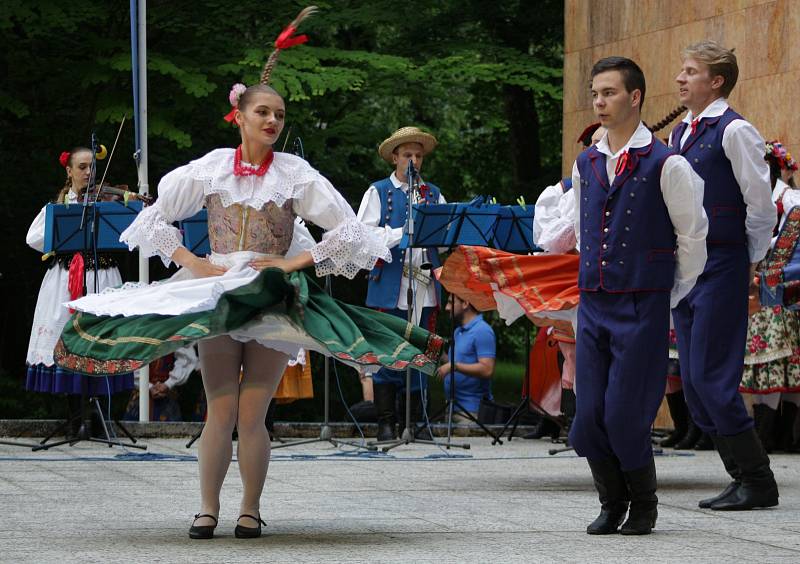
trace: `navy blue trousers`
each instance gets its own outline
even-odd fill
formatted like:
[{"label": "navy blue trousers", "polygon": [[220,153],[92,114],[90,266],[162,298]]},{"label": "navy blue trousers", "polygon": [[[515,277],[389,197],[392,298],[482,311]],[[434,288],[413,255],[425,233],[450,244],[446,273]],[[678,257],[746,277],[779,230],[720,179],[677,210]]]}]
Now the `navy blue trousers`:
[{"label": "navy blue trousers", "polygon": [[749,260],[747,248],[743,245],[734,247],[709,246],[706,266],[695,287],[678,305],[673,311],[684,394],[693,419],[704,432],[727,436],[736,435],[753,427],[753,422],[748,414],[738,389],[742,378],[748,319]]},{"label": "navy blue trousers", "polygon": [[[382,368],[373,374],[373,382],[378,383],[391,383],[397,386],[398,391],[405,391],[406,374],[406,370],[398,371],[390,370],[386,368]],[[421,390],[421,386],[427,389],[427,376],[423,373],[417,370],[411,370],[411,391],[416,392]],[[435,308],[429,307],[424,307],[422,311],[420,327],[428,328],[431,316]],[[391,310],[387,310],[384,312],[407,320],[408,313],[407,310],[401,310],[396,308]]]},{"label": "navy blue trousers", "polygon": [[635,292],[629,293],[581,292],[576,339],[576,414],[570,432],[570,441],[579,455],[592,459],[603,459],[616,456],[623,471],[637,470],[648,464],[652,458],[651,428],[664,394],[668,360],[669,292]]}]

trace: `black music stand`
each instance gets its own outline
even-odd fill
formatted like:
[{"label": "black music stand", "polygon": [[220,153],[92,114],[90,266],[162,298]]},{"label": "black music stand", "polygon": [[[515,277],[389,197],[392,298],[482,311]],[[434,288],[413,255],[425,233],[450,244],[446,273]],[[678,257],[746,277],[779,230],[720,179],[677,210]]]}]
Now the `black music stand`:
[{"label": "black music stand", "polygon": [[[45,252],[62,253],[76,252],[91,253],[94,258],[94,291],[98,292],[98,272],[97,255],[98,251],[123,250],[127,249],[127,245],[119,241],[119,236],[130,224],[142,208],[141,202],[130,202],[126,205],[120,202],[89,202],[88,190],[83,204],[48,204],[46,211],[45,240]],[[65,444],[72,446],[82,441],[96,442],[113,446],[123,446],[142,449],[146,449],[147,445],[138,445],[135,438],[119,420],[113,420],[117,425],[132,442],[124,443],[111,437],[97,397],[88,397],[88,382],[84,379],[82,387],[80,412],[66,421],[53,432],[42,440],[33,450],[44,450]],[[90,427],[86,425],[88,413],[86,404],[90,404],[98,415],[102,425],[105,438],[92,437]],[[81,422],[76,436],[52,443],[46,443],[63,428],[69,429],[76,420]],[[86,292],[86,272],[84,272],[84,295]]]},{"label": "black music stand", "polygon": [[[409,241],[408,248],[453,248],[459,245],[491,246],[494,239],[499,219],[499,205],[481,205],[482,197],[466,204],[415,205],[413,209],[413,222],[417,232],[414,239]],[[448,376],[450,383],[450,392],[444,407],[429,420],[433,421],[443,417],[447,420],[447,438],[444,446],[448,449],[454,446],[467,449],[471,447],[468,443],[456,445],[452,443],[453,413],[459,413],[477,425],[493,439],[493,444],[503,441],[460,404],[455,396],[455,342],[454,295],[451,291],[451,325],[449,357],[450,361],[450,372]],[[418,433],[421,429],[417,428],[414,434]]]}]

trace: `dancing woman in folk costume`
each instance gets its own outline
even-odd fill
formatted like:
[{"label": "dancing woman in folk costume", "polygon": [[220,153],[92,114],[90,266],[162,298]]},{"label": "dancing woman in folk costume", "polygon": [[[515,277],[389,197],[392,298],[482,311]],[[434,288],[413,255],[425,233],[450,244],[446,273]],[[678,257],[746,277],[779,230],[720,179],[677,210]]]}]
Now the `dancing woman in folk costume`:
[{"label": "dancing woman in folk costume", "polygon": [[[159,183],[159,197],[120,237],[132,247],[184,267],[172,281],[71,302],[71,306],[85,313],[76,314],[58,345],[59,363],[85,371],[130,369],[198,339],[202,374],[209,409],[198,452],[201,490],[200,508],[190,529],[191,538],[212,538],[220,510],[219,494],[232,456],[231,432],[238,428],[238,462],[244,488],[235,533],[239,538],[261,535],[260,499],[266,476],[271,447],[264,423],[268,406],[289,358],[303,349],[318,351],[355,366],[404,368],[410,364],[429,374],[434,371],[443,343],[439,338],[394,316],[334,301],[300,271],[314,264],[318,276],[334,274],[352,278],[362,269],[370,270],[378,259],[391,261],[385,231],[359,223],[351,207],[321,174],[300,158],[272,150],[283,129],[286,112],[283,98],[267,84],[280,49],[305,41],[305,36],[292,37],[299,23],[314,10],[306,8],[279,37],[258,84],[247,88],[235,87],[230,99],[236,107],[229,116],[240,129],[241,145],[236,149],[218,149],[167,174]],[[206,206],[212,255],[206,259],[194,255],[181,244],[180,234],[171,223],[194,214]],[[290,249],[300,233],[294,219],[298,216],[327,230],[322,240],[306,250]]]},{"label": "dancing woman in folk costume", "polygon": [[[766,451],[779,450],[789,451],[796,450],[800,444],[794,430],[800,401],[800,313],[780,305],[756,308],[758,287],[752,287],[751,292],[751,313],[749,317],[747,337],[745,344],[744,373],[739,390],[743,393],[752,394],[754,420],[756,431]],[[779,141],[771,141],[766,144],[766,160],[769,165],[772,188],[772,201],[776,203],[779,225],[784,228],[788,212],[800,203],[800,192],[792,187],[792,174],[799,166]],[[790,229],[782,229],[781,233],[784,241],[793,224],[796,230],[797,220],[794,216],[789,222]],[[759,272],[770,263],[771,256],[759,265]],[[782,248],[773,240],[772,248]]]},{"label": "dancing woman in folk costume", "polygon": [[[82,296],[84,267],[86,267],[86,287],[88,292],[94,292],[94,258],[92,254],[75,253],[53,255],[39,291],[26,360],[27,368],[26,389],[37,392],[79,395],[85,390],[89,396],[109,394],[131,389],[134,385],[133,373],[125,373],[109,379],[91,378],[54,365],[53,350],[62,330],[69,319],[69,313],[62,303]],[[53,203],[78,204],[90,178],[93,158],[91,148],[77,147],[60,155],[59,162],[66,172],[66,181]],[[121,285],[122,281],[115,256],[99,252],[97,270],[99,291]],[[45,205],[31,224],[26,237],[27,245],[40,252],[44,252],[45,234]]]}]

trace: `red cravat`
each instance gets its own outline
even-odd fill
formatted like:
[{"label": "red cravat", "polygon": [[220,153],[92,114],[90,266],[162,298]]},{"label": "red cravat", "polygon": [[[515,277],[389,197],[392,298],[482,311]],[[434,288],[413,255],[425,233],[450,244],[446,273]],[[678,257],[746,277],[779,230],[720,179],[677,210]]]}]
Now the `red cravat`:
[{"label": "red cravat", "polygon": [[691,125],[691,135],[694,135],[696,132],[697,124],[698,126],[700,119],[699,121],[699,118],[697,119],[692,120]]},{"label": "red cravat", "polygon": [[615,175],[619,175],[630,165],[628,151],[624,151],[620,156],[616,165],[615,170]]}]

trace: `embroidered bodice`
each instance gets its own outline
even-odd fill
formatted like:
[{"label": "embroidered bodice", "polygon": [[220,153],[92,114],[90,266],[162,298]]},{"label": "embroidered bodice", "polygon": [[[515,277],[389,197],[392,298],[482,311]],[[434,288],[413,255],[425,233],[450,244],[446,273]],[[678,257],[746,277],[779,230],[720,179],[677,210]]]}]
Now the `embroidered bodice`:
[{"label": "embroidered bodice", "polygon": [[205,204],[208,211],[209,239],[211,248],[214,252],[223,254],[238,251],[252,251],[265,254],[285,255],[292,242],[295,215],[292,209],[292,200],[287,200],[281,207],[271,200],[258,209],[237,203],[224,208],[219,194],[213,194],[206,197]]}]

